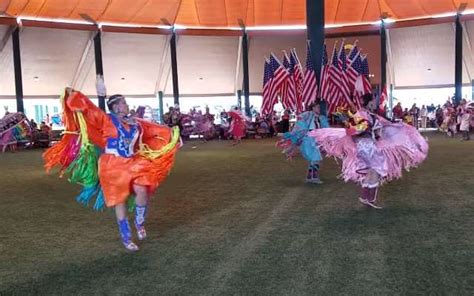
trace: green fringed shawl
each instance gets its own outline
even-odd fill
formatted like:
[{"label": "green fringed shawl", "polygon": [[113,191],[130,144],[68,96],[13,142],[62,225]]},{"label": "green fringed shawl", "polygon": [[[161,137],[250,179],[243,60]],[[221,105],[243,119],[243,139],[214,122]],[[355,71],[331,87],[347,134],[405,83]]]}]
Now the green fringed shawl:
[{"label": "green fringed shawl", "polygon": [[105,203],[103,193],[99,182],[98,171],[98,160],[100,153],[99,149],[88,140],[87,127],[83,114],[80,112],[76,112],[76,118],[80,127],[81,148],[75,160],[70,164],[66,170],[66,173],[70,175],[69,180],[72,183],[81,184],[83,188],[80,194],[76,198],[77,201],[85,206],[88,206],[91,200],[97,195],[93,208],[94,210],[101,211],[105,208]]}]

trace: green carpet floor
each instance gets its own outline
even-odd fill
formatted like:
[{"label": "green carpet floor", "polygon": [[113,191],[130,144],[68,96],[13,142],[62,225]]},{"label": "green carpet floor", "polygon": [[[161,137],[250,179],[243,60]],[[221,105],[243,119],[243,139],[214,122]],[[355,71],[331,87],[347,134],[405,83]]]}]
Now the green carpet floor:
[{"label": "green carpet floor", "polygon": [[337,180],[338,164],[332,159],[325,160],[322,169],[323,186],[303,184],[306,166],[302,158],[287,162],[274,146],[275,140],[252,140],[231,148],[228,142],[188,142],[179,153],[175,167],[169,177],[154,196],[147,225],[149,240],[141,244],[140,253],[128,254],[119,243],[113,212],[97,213],[81,206],[73,200],[79,188],[54,175],[46,175],[43,170],[40,150],[0,154],[0,295],[299,295],[474,295],[474,141],[464,142],[432,134],[430,138],[430,156],[420,168],[404,174],[404,178],[382,187],[380,197],[385,209],[379,211],[362,208],[357,201],[357,186]]}]

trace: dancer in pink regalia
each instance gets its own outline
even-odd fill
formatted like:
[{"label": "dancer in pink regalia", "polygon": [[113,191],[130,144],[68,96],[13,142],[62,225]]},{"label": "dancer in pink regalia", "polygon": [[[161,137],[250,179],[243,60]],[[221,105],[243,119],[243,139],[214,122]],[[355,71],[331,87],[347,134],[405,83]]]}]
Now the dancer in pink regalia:
[{"label": "dancer in pink regalia", "polygon": [[375,105],[372,95],[364,95],[364,108],[360,110],[349,119],[345,118],[346,128],[330,128],[313,130],[309,135],[315,137],[320,147],[326,155],[342,159],[342,172],[341,177],[346,181],[352,181],[360,185],[361,191],[360,202],[373,208],[381,208],[377,203],[378,188],[385,182],[401,178],[403,169],[408,170],[419,165],[426,158],[428,151],[428,145],[426,141],[414,127],[404,123],[393,123],[371,112]]},{"label": "dancer in pink regalia", "polygon": [[232,134],[233,138],[233,145],[236,145],[240,143],[243,136],[244,137],[245,135],[247,126],[246,125],[246,121],[248,121],[247,117],[236,107],[232,109],[234,110],[228,112],[229,115],[232,119],[229,132]]}]

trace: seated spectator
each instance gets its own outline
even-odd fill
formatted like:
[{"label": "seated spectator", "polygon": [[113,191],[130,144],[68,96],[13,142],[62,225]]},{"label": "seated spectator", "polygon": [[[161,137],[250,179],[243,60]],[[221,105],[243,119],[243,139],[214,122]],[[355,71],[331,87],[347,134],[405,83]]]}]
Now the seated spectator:
[{"label": "seated spectator", "polygon": [[265,137],[270,135],[270,127],[266,120],[261,120],[257,128],[256,132],[258,137]]},{"label": "seated spectator", "polygon": [[393,115],[394,119],[403,119],[404,115],[404,114],[400,101],[393,109]]},{"label": "seated spectator", "polygon": [[280,128],[279,132],[284,133],[288,132],[289,131],[290,123],[290,112],[287,110],[285,110],[280,122],[279,126]]},{"label": "seated spectator", "polygon": [[405,108],[403,115],[403,121],[408,124],[413,125],[413,115],[409,112],[407,108]]},{"label": "seated spectator", "polygon": [[40,148],[45,148],[49,147],[50,141],[51,129],[43,120],[40,125],[40,130],[37,136],[37,146],[42,147]]},{"label": "seated spectator", "polygon": [[30,121],[30,127],[34,130],[36,130],[38,127],[37,123],[32,119]]},{"label": "seated spectator", "polygon": [[51,129],[43,120],[40,125],[40,128],[41,132],[46,133],[48,133],[49,134],[51,130]]}]

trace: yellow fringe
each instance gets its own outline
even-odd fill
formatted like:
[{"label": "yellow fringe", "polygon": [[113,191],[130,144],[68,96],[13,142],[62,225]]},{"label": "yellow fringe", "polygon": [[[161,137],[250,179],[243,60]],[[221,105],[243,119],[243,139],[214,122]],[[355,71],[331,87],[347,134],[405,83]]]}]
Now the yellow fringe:
[{"label": "yellow fringe", "polygon": [[147,159],[152,160],[161,157],[174,149],[179,141],[180,136],[179,129],[178,127],[173,127],[171,133],[172,133],[170,142],[169,143],[158,150],[154,150],[150,148],[147,144],[140,144],[138,154]]},{"label": "yellow fringe", "polygon": [[83,112],[77,111],[79,112],[75,112],[76,117],[79,124],[82,144],[83,145],[85,146],[89,144],[89,140],[87,130],[87,124],[83,114],[81,113]]}]

